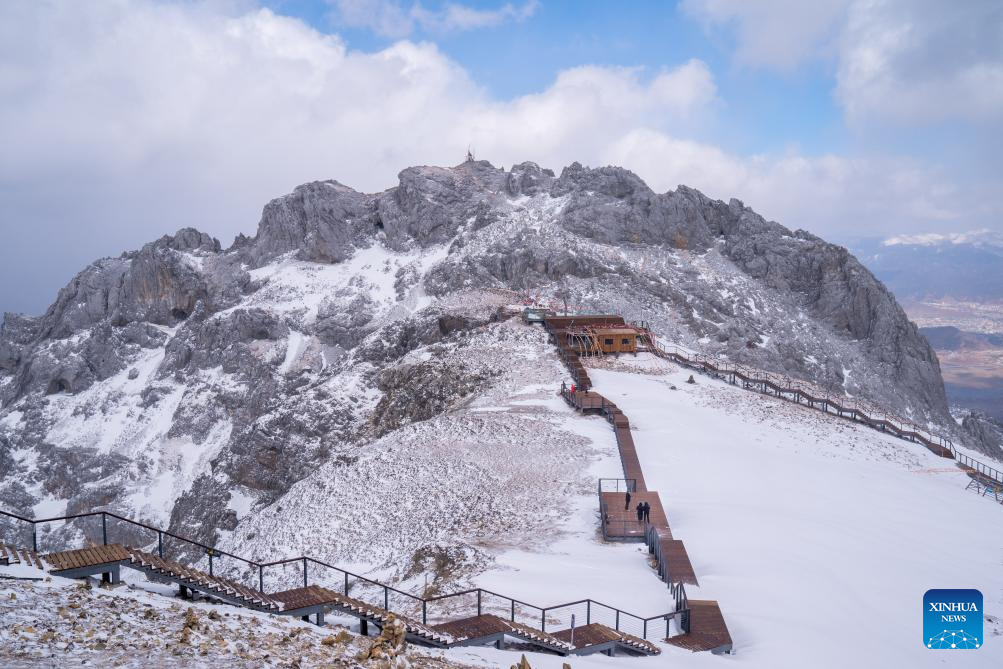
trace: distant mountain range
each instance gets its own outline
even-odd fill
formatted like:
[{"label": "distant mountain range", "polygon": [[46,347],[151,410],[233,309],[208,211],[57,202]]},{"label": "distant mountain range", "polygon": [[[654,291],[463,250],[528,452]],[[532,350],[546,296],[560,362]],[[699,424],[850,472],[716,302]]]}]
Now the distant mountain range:
[{"label": "distant mountain range", "polygon": [[1003,422],[1003,235],[986,229],[962,233],[901,235],[889,238],[860,238],[843,241],[857,256],[896,296],[912,320],[921,326],[921,332],[937,352],[948,398],[952,406],[963,411],[973,411]]},{"label": "distant mountain range", "polygon": [[965,233],[903,235],[889,238],[858,238],[845,240],[847,247],[902,301],[946,298],[970,301],[1003,301],[1003,235],[989,230],[979,230]]}]

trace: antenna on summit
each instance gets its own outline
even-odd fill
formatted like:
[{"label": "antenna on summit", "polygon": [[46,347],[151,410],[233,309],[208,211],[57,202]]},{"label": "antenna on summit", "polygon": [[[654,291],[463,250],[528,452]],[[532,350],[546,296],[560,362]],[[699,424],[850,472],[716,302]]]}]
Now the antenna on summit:
[{"label": "antenna on summit", "polygon": [[473,152],[470,146],[468,144],[468,148],[466,154],[466,162],[473,162],[475,161],[475,157]]}]

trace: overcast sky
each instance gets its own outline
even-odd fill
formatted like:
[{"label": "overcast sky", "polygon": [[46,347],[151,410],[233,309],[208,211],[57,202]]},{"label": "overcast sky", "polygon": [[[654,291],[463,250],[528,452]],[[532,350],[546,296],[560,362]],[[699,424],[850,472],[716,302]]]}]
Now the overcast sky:
[{"label": "overcast sky", "polygon": [[184,226],[195,226],[229,244],[238,232],[253,234],[264,203],[306,181],[333,178],[365,191],[392,187],[401,168],[416,164],[456,165],[470,144],[479,157],[504,167],[529,159],[556,170],[576,160],[588,165],[619,164],[635,171],[659,192],[687,183],[717,198],[739,197],[769,218],[831,238],[1003,228],[1003,4],[997,1],[889,0],[686,0],[682,2],[581,3],[544,0],[475,3],[385,0],[228,0],[161,2],[150,0],[3,0],[0,14],[0,311],[43,312],[67,281],[93,259],[126,251]]}]

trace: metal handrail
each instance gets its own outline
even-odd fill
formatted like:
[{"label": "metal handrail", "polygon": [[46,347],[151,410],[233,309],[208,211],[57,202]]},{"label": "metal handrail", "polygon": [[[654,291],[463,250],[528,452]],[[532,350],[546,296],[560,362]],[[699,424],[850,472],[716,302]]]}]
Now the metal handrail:
[{"label": "metal handrail", "polygon": [[94,517],[102,517],[102,542],[108,545],[107,519],[112,518],[157,533],[161,555],[163,551],[162,536],[182,541],[205,550],[210,559],[210,575],[212,575],[212,557],[217,556],[229,557],[257,568],[259,576],[259,591],[263,593],[263,570],[267,567],[299,563],[304,565],[303,578],[304,587],[309,584],[309,573],[306,566],[311,563],[340,572],[346,576],[346,594],[349,577],[383,589],[385,606],[389,611],[389,592],[402,595],[422,605],[422,623],[427,622],[427,604],[476,593],[480,612],[482,595],[487,595],[499,598],[511,605],[513,620],[515,619],[515,605],[526,607],[541,612],[541,632],[546,630],[546,613],[583,604],[590,610],[594,605],[615,612],[618,626],[621,617],[641,621],[646,639],[648,622],[655,620],[669,620],[681,612],[677,610],[649,617],[643,617],[589,598],[543,607],[481,588],[477,588],[431,597],[424,597],[410,593],[308,556],[303,556],[267,562],[258,562],[224,551],[141,522],[130,519],[108,511],[96,511],[37,519],[29,518],[16,513],[0,510],[0,515],[32,525],[33,551],[38,552],[36,527],[42,524]]},{"label": "metal handrail", "polygon": [[[600,494],[604,492],[621,492],[620,483],[623,483],[623,491],[634,493],[637,491],[637,478],[600,478],[598,484],[598,490]],[[612,481],[616,483],[616,490],[611,491],[603,489],[603,483]]]}]

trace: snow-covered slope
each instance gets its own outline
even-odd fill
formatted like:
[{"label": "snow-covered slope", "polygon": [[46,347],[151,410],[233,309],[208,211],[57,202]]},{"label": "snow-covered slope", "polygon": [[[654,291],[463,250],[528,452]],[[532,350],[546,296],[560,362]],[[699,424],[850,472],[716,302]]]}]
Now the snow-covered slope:
[{"label": "snow-covered slope", "polygon": [[[656,660],[576,660],[574,666],[719,666],[723,661],[747,667],[997,667],[1003,665],[1003,541],[1000,505],[964,490],[968,478],[922,447],[899,441],[846,421],[702,377],[694,385],[684,382],[691,374],[661,360],[642,356],[590,372],[597,389],[627,413],[649,489],[659,491],[675,537],[683,539],[701,586],[686,586],[690,598],[719,600],[735,643],[736,655],[726,660],[669,648]],[[646,549],[599,544],[594,535],[597,522],[594,497],[571,517],[572,537],[552,544],[544,551],[512,550],[499,558],[497,567],[475,579],[480,586],[502,588],[513,595],[558,601],[574,596],[587,583],[587,595],[652,616],[669,597],[648,565]],[[922,645],[922,600],[926,590],[936,588],[976,588],[985,595],[985,640],[981,650],[948,656]],[[605,420],[576,416],[575,421],[600,430],[591,435],[598,445],[614,443]],[[615,475],[617,462],[597,460],[597,475]],[[559,667],[561,663],[540,657],[533,667]],[[547,398],[540,403],[560,413],[561,406]],[[477,655],[496,661],[495,652],[478,650]]]},{"label": "snow-covered slope", "polygon": [[[108,509],[264,560],[307,553],[414,587],[445,590],[495,575],[506,592],[539,584],[538,595],[562,573],[576,576],[555,599],[588,596],[660,613],[664,591],[606,587],[622,577],[607,566],[635,549],[594,543],[593,492],[596,476],[619,476],[609,436],[553,401],[565,373],[542,333],[511,318],[522,301],[531,298],[648,321],[666,339],[878,402],[922,424],[952,430],[936,357],[891,296],[846,250],[764,219],[740,202],[718,203],[686,187],[658,195],[625,169],[568,167],[559,176],[528,163],[505,170],[474,161],[452,168],[416,167],[402,171],[399,187],[367,195],[332,181],[307,184],[267,204],[255,238],[240,237],[230,249],[190,228],[119,257],[97,261],[74,278],[41,318],[6,315],[0,337],[0,504],[35,516]],[[858,435],[825,447],[845,458],[913,451],[837,422],[810,434]],[[69,525],[42,539],[49,545],[94,535],[95,528]],[[540,565],[540,550],[569,556],[514,579],[506,566]],[[714,471],[701,471],[692,482],[716,490]],[[839,475],[836,455],[820,464],[820,476]],[[585,553],[597,560],[591,572],[570,565]],[[747,451],[725,451],[720,465],[741,461]],[[791,444],[810,438],[789,425]]]},{"label": "snow-covered slope", "polygon": [[[179,600],[167,587],[143,581],[128,582],[114,588],[95,587],[80,581],[48,576],[43,572],[21,565],[0,568],[0,662],[6,667],[27,667],[86,666],[146,669],[153,667],[179,667],[192,668],[216,666],[256,669],[263,667],[298,667],[302,669],[362,666],[355,657],[370,647],[370,641],[337,624],[321,629],[295,618],[281,618],[223,605]],[[471,666],[458,663],[439,652],[411,647],[400,665],[416,668],[462,668]]]}]

